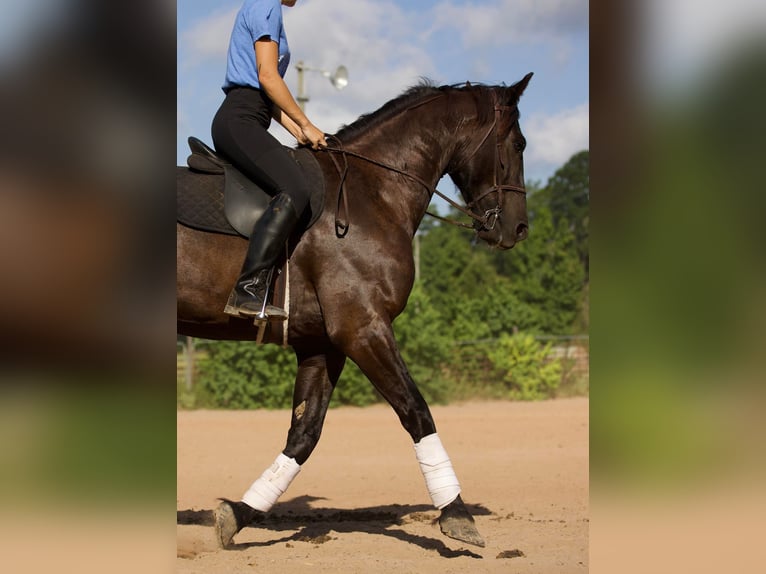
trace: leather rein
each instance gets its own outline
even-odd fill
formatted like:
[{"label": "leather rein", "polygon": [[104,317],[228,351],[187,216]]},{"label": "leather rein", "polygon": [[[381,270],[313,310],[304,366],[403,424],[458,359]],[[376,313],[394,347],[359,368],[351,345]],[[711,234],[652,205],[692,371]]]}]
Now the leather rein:
[{"label": "leather rein", "polygon": [[[448,219],[427,211],[427,215],[454,225],[478,231],[493,229],[503,208],[505,193],[512,192],[526,194],[526,187],[498,183],[499,167],[503,167],[500,150],[503,144],[496,130],[502,111],[514,109],[513,106],[500,105],[497,101],[497,95],[493,92],[494,119],[479,143],[464,163],[468,163],[484,145],[494,131],[496,140],[494,163],[493,185],[474,199],[464,207],[451,199],[417,175],[357,152],[345,149],[341,141],[335,135],[327,135],[326,139],[337,141],[337,146],[325,146],[319,150],[330,152],[330,156],[340,176],[335,222],[337,237],[344,237],[348,232],[350,224],[348,222],[348,202],[345,190],[345,182],[348,172],[348,156],[352,156],[382,168],[402,175],[418,183],[428,191],[429,195],[435,194],[459,211],[474,220],[472,225]],[[483,216],[478,215],[472,210],[485,196],[498,192],[498,201],[495,207],[485,211]],[[443,96],[439,95],[411,107],[417,107]],[[342,158],[343,163],[341,167],[334,154],[339,154]]]}]

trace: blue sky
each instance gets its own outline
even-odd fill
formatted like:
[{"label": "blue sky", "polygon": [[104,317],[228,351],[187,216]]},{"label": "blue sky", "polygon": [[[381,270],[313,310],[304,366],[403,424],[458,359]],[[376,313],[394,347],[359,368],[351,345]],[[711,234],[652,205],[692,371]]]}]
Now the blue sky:
[{"label": "blue sky", "polygon": [[[349,69],[349,85],[339,92],[320,73],[306,72],[307,115],[321,129],[331,134],[363,113],[371,113],[425,76],[440,85],[468,81],[492,84],[512,84],[531,71],[535,74],[520,103],[521,125],[528,141],[525,163],[526,178],[544,182],[574,153],[589,146],[588,0],[299,0],[294,8],[284,8],[285,24],[294,63],[302,59],[306,65],[332,71],[341,63]],[[220,88],[224,76],[229,33],[241,0],[177,0],[178,62],[177,163],[184,166],[188,152],[186,138],[192,134],[211,144],[210,122],[224,96]],[[294,95],[297,89],[297,73],[292,65],[285,78]],[[292,145],[291,137],[275,123],[270,130],[283,142]],[[439,186],[447,192],[452,184]]]}]

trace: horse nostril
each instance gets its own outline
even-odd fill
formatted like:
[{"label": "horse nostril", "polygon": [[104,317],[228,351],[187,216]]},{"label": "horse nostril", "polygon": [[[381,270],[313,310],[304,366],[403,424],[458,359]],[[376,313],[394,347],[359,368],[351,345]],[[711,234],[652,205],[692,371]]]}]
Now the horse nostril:
[{"label": "horse nostril", "polygon": [[525,223],[519,223],[516,228],[516,240],[521,241],[527,237],[528,229],[528,225]]}]

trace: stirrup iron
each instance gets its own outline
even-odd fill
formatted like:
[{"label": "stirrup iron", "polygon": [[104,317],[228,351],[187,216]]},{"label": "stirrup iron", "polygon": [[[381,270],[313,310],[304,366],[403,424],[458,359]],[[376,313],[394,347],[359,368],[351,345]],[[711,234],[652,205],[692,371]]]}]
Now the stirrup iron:
[{"label": "stirrup iron", "polygon": [[266,310],[272,289],[272,281],[275,267],[271,267],[268,272],[262,304],[260,312],[254,316],[254,323],[258,324],[262,322],[267,322],[269,317],[266,313]]}]

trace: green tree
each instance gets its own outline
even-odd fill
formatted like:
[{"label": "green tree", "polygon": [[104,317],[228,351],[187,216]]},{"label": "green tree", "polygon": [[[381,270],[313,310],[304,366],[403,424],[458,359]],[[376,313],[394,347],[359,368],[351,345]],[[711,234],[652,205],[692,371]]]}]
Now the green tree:
[{"label": "green tree", "polygon": [[367,377],[366,377],[352,360],[346,360],[344,369],[334,391],[330,406],[334,407],[346,405],[357,406],[365,406],[377,403],[383,400]]},{"label": "green tree", "polygon": [[545,198],[553,216],[554,226],[558,227],[564,221],[565,226],[574,236],[575,248],[585,272],[585,281],[588,280],[589,268],[589,150],[583,150],[573,155],[564,166],[558,169],[548,181],[545,191],[541,198]]},{"label": "green tree", "polygon": [[200,368],[200,386],[214,398],[217,405],[224,408],[240,409],[251,408],[265,408],[274,409],[291,407],[293,385],[297,371],[297,365],[292,351],[273,345],[260,345],[247,341],[201,341],[197,347],[208,352],[208,359]]},{"label": "green tree", "polygon": [[495,369],[499,372],[501,383],[508,398],[519,400],[537,400],[551,397],[561,380],[562,367],[559,361],[549,359],[550,344],[545,345],[538,342],[531,335],[525,334],[503,335],[498,344],[489,351],[489,357]]},{"label": "green tree", "polygon": [[444,373],[444,366],[449,359],[452,340],[444,329],[444,321],[438,309],[433,306],[421,283],[417,283],[414,287],[405,311],[394,322],[395,335],[408,369],[419,389],[427,401],[443,403],[449,399],[449,386]]},{"label": "green tree", "polygon": [[517,293],[512,282],[508,280],[499,281],[496,288],[485,292],[477,296],[464,298],[460,303],[460,311],[451,321],[448,327],[454,341],[493,339],[507,333],[522,331],[541,332],[545,325],[545,320],[538,309],[522,300]]},{"label": "green tree", "polygon": [[536,310],[539,318],[537,333],[552,334],[568,334],[579,315],[583,300],[584,271],[577,254],[573,232],[566,225],[565,221],[560,221],[557,229],[554,225],[552,215],[548,207],[541,207],[536,210],[534,220],[530,221],[530,231],[529,238],[514,249],[514,291],[523,302]]},{"label": "green tree", "polygon": [[[420,244],[421,278],[423,288],[430,301],[447,323],[452,322],[454,318],[464,313],[464,308],[467,301],[479,298],[485,293],[500,288],[501,279],[498,275],[488,249],[481,245],[472,243],[473,235],[470,231],[443,223],[431,228],[421,236]],[[456,211],[447,215],[452,218],[456,218]]]}]

